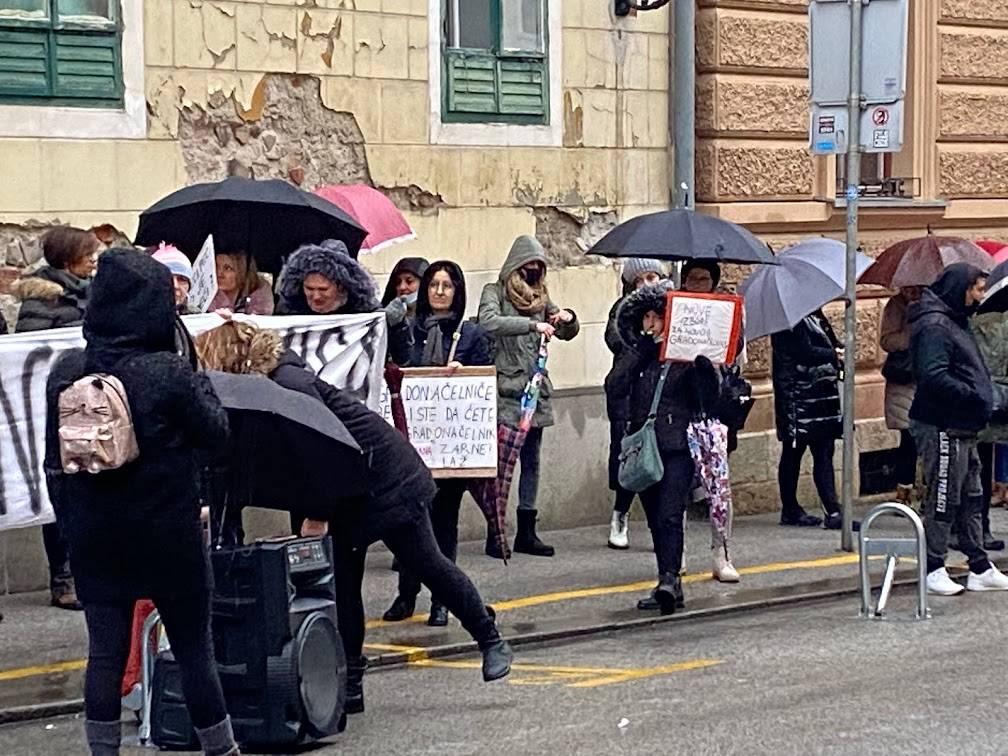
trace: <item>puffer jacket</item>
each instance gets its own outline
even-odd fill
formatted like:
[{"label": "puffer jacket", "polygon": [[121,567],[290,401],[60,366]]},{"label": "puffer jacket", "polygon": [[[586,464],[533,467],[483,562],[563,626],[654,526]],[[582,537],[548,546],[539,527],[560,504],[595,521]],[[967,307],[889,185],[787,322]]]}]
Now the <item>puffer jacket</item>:
[{"label": "puffer jacket", "polygon": [[48,266],[42,268],[32,275],[16,281],[11,287],[11,293],[21,301],[15,332],[19,333],[82,325],[91,280],[80,278],[65,270],[59,270]]},{"label": "puffer jacket", "polygon": [[625,299],[626,294],[614,303],[609,312],[604,338],[607,346],[613,355],[613,363],[604,383],[605,389],[607,416],[611,424],[621,424],[627,421],[629,412],[628,397],[623,393],[612,390],[610,386],[612,374],[616,371],[623,349],[623,341],[620,335],[617,319],[619,310]]},{"label": "puffer jacket", "polygon": [[910,414],[910,419],[947,430],[977,433],[987,425],[994,406],[994,391],[990,373],[969,327],[970,310],[965,303],[966,292],[982,274],[978,269],[966,264],[957,263],[948,267],[939,279],[924,291],[920,301],[910,307],[911,347],[917,390]]},{"label": "puffer jacket", "polygon": [[[498,280],[484,287],[480,303],[478,321],[492,340],[498,383],[498,423],[516,427],[520,417],[520,399],[538,359],[540,340],[536,327],[561,309],[551,301],[547,303],[544,312],[534,317],[520,313],[510,301],[507,295],[506,284],[510,277],[524,265],[536,261],[546,264],[545,251],[539,242],[529,235],[516,239],[502,268]],[[547,427],[555,424],[551,400],[553,388],[547,372],[542,384],[540,397],[532,422],[533,427]],[[580,325],[575,314],[573,321],[556,326],[555,338],[562,340],[571,340],[579,333]]]},{"label": "puffer jacket", "polygon": [[839,361],[835,350],[840,345],[833,330],[821,310],[806,317],[790,330],[773,334],[771,338],[776,427],[777,437],[783,443],[791,444],[820,439],[838,439],[842,434],[842,421],[839,384]]},{"label": "puffer jacket", "polygon": [[[990,372],[992,381],[1006,391],[1008,391],[1008,314],[992,312],[974,316],[971,320],[970,328],[986,365]],[[978,437],[981,442],[1008,442],[1008,425],[992,424],[979,433]]]},{"label": "puffer jacket", "polygon": [[[205,594],[211,582],[199,516],[200,500],[198,451],[223,447],[228,436],[227,416],[207,378],[176,353],[176,317],[171,275],[166,267],[137,250],[117,249],[102,254],[84,323],[85,349],[69,350],[57,360],[48,377],[45,465],[50,496],[60,515],[60,526],[69,544],[72,569],[79,595],[85,603],[126,603],[141,598],[197,596]],[[139,458],[117,469],[98,473],[62,474],[58,437],[58,398],[61,391],[80,377],[93,372],[112,373],[124,384],[139,448]]]},{"label": "puffer jacket", "polygon": [[[892,376],[895,371],[890,370],[893,366],[910,364],[909,346],[910,342],[910,331],[907,319],[907,309],[909,304],[903,296],[897,294],[890,299],[883,311],[880,329],[880,346],[888,355],[882,371],[884,375]],[[896,380],[887,376],[885,388],[884,408],[886,425],[891,430],[905,430],[909,428],[909,413],[916,389],[913,381]]]}]

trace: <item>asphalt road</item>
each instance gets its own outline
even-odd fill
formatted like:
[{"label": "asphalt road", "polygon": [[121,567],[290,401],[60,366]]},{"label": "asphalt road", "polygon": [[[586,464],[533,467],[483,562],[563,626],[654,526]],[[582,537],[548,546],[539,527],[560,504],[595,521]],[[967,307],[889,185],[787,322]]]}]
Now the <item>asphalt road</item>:
[{"label": "asphalt road", "polygon": [[[874,623],[857,619],[855,601],[847,599],[702,621],[678,623],[551,646],[522,649],[510,680],[487,685],[479,680],[477,658],[437,661],[369,673],[366,679],[367,712],[352,718],[348,731],[310,752],[314,754],[691,754],[1008,754],[1004,721],[1008,708],[1003,692],[1006,658],[1003,622],[1008,606],[1007,594],[975,594],[933,601],[934,618],[926,622],[909,621],[911,595],[904,592],[892,599],[892,620]],[[0,753],[10,756],[25,754],[85,754],[81,722],[71,717],[14,725],[0,729]]]}]

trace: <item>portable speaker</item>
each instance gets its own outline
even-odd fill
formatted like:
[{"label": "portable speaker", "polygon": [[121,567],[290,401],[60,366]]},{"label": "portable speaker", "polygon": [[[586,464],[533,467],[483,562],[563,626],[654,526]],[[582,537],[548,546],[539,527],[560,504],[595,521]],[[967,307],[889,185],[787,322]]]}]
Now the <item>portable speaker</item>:
[{"label": "portable speaker", "polygon": [[199,749],[199,744],[188,713],[182,688],[180,670],[178,664],[169,650],[157,654],[154,660],[153,674],[151,683],[152,695],[150,714],[151,722],[151,741],[162,749],[187,751]]}]

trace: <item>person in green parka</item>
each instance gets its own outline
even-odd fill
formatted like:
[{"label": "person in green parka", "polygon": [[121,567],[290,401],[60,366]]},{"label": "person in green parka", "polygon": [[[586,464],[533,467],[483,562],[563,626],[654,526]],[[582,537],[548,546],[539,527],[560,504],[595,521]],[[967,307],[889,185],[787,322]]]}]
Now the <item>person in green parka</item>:
[{"label": "person in green parka", "polygon": [[[559,308],[550,298],[546,283],[547,263],[544,248],[533,236],[523,235],[515,240],[496,282],[484,286],[478,316],[479,323],[493,340],[498,392],[498,424],[517,427],[520,415],[520,399],[537,362],[541,337],[571,340],[579,333],[580,325],[573,310]],[[514,552],[553,557],[555,549],[543,543],[536,534],[537,509],[536,504],[539,480],[539,466],[543,429],[555,424],[551,402],[552,386],[547,374],[542,384],[540,397],[529,433],[520,452],[519,504]],[[499,546],[488,538],[486,548],[488,555],[499,556]]]},{"label": "person in green parka", "polygon": [[[1000,312],[984,312],[973,317],[970,326],[984,360],[990,372],[993,383],[1008,391],[1008,315]],[[1005,547],[1005,540],[994,537],[991,531],[989,514],[993,492],[995,446],[1008,441],[1008,426],[992,423],[978,434],[978,452],[981,458],[983,494],[982,527],[984,549],[990,551],[1002,551]]]}]

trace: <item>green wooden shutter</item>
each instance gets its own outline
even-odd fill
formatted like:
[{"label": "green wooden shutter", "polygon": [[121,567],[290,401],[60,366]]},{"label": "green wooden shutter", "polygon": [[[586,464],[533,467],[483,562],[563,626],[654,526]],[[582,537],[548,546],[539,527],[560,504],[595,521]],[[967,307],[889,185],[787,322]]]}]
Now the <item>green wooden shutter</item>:
[{"label": "green wooden shutter", "polygon": [[450,111],[455,113],[494,114],[498,112],[496,75],[496,58],[491,55],[476,55],[464,53],[448,52],[447,57],[447,104]]},{"label": "green wooden shutter", "polygon": [[548,79],[546,75],[544,62],[536,60],[523,60],[499,59],[498,67],[499,113],[504,114],[534,116],[545,116],[548,109]]},{"label": "green wooden shutter", "polygon": [[119,35],[114,32],[92,32],[57,30],[54,35],[55,41],[53,96],[64,98],[82,98],[92,100],[121,100],[122,90]]},{"label": "green wooden shutter", "polygon": [[0,28],[0,96],[27,97],[47,97],[50,92],[50,83],[48,74],[49,46],[49,35],[47,30]]}]

